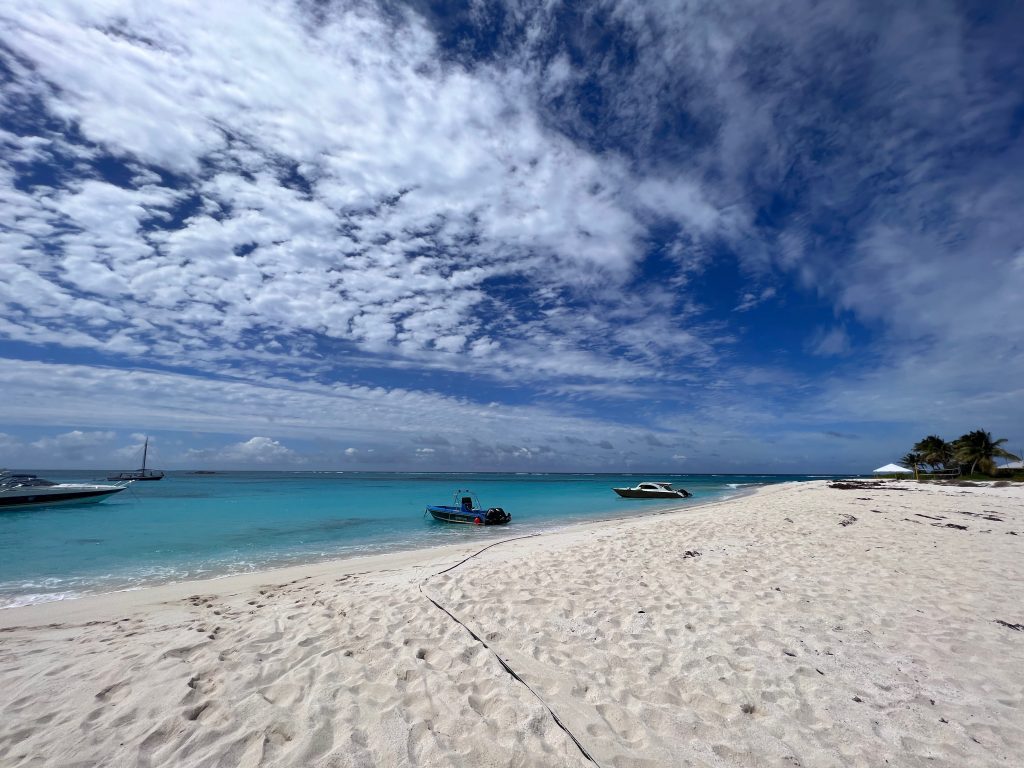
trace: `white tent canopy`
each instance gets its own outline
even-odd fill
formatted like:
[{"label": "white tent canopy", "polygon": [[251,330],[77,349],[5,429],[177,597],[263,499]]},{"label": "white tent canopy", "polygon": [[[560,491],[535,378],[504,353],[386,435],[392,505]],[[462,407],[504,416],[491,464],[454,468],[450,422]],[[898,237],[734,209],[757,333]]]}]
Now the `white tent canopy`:
[{"label": "white tent canopy", "polygon": [[876,469],[872,471],[875,474],[913,474],[913,470],[891,463]]},{"label": "white tent canopy", "polygon": [[1013,461],[997,467],[997,469],[1014,470],[1024,469],[1024,461]]}]

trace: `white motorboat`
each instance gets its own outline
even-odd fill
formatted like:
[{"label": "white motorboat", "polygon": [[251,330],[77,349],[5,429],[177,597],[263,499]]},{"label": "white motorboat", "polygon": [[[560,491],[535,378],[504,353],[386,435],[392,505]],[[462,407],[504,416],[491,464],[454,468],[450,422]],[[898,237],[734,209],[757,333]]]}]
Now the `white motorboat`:
[{"label": "white motorboat", "polygon": [[0,511],[30,507],[47,507],[98,502],[127,488],[129,484],[111,485],[80,483],[55,483],[31,474],[13,474],[0,469]]},{"label": "white motorboat", "polygon": [[693,494],[682,488],[673,488],[672,483],[657,481],[644,481],[633,487],[627,488],[612,488],[618,495],[625,498],[656,499],[687,498]]}]

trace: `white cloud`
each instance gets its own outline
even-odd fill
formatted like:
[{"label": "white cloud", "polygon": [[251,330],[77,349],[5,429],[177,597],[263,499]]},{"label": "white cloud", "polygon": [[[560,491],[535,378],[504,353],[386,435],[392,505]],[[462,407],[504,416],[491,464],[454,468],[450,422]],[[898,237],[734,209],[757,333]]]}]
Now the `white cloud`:
[{"label": "white cloud", "polygon": [[[26,195],[10,182],[4,194],[22,210],[5,249],[16,266],[0,301],[7,309],[0,333],[24,342],[61,344],[174,362],[223,357],[223,349],[258,360],[283,357],[272,345],[259,346],[246,334],[286,334],[354,343],[367,353],[457,370],[464,352],[490,364],[477,370],[504,377],[557,379],[570,367],[576,376],[600,380],[630,376],[629,351],[613,350],[611,327],[585,338],[556,320],[568,296],[547,292],[553,315],[537,314],[526,328],[512,321],[501,297],[487,291],[487,280],[515,277],[526,290],[591,290],[596,284],[628,280],[642,252],[647,217],[674,219],[697,234],[713,232],[720,223],[718,211],[685,176],[638,178],[615,153],[592,154],[545,127],[536,112],[530,76],[519,68],[441,66],[433,35],[414,14],[386,19],[366,6],[331,5],[314,27],[302,5],[263,2],[144,6],[126,2],[99,4],[67,0],[4,8],[0,14],[6,42],[34,68],[19,72],[21,85],[41,99],[51,113],[79,126],[89,140],[138,167],[134,190],[90,178]],[[13,140],[23,153],[47,154],[57,164],[70,150],[65,136]],[[164,231],[176,205],[196,200],[188,219]],[[176,171],[175,188],[168,188],[146,165]],[[538,352],[538,342],[562,347],[557,359]]]},{"label": "white cloud", "polygon": [[808,346],[810,353],[821,356],[836,356],[848,354],[851,348],[851,343],[845,328],[838,326],[828,329],[819,329],[810,340]]},{"label": "white cloud", "polygon": [[255,436],[246,441],[228,446],[220,451],[218,456],[220,460],[229,462],[236,461],[246,464],[274,464],[278,465],[290,463],[301,460],[294,451],[268,436]]},{"label": "white cloud", "polygon": [[735,311],[740,312],[746,311],[753,308],[776,295],[776,288],[770,286],[763,289],[759,292],[748,291],[742,295],[740,303],[736,306]]},{"label": "white cloud", "polygon": [[[623,68],[603,84],[610,104],[603,120],[625,127],[639,158],[662,157],[685,143],[688,161],[716,180],[701,189],[708,200],[730,197],[762,205],[771,222],[761,230],[741,214],[737,255],[753,285],[769,272],[780,273],[829,305],[839,319],[832,329],[812,328],[805,349],[813,354],[860,361],[818,378],[822,397],[802,400],[799,412],[805,418],[819,412],[906,422],[947,421],[964,430],[961,413],[1022,431],[1024,423],[1006,397],[1024,375],[1024,353],[1011,340],[1024,334],[1024,276],[1016,267],[1024,234],[1018,209],[1024,190],[1020,175],[1006,172],[1024,162],[1020,142],[1012,139],[1019,106],[1015,90],[1004,87],[1005,73],[1022,71],[1021,49],[1009,42],[1020,18],[1015,10],[983,22],[948,3],[922,15],[897,5],[878,15],[850,2],[668,3],[655,12],[630,0],[603,4],[594,14],[609,12],[638,52],[637,66]],[[659,143],[658,128],[681,115],[698,127],[676,145]],[[880,342],[854,350],[846,324],[859,323]],[[742,294],[736,310],[747,310],[764,300],[752,286]],[[546,19],[542,9],[535,21],[541,46]],[[579,46],[591,40],[581,31]]]},{"label": "white cloud", "polygon": [[[0,369],[0,387],[6,395],[0,402],[0,423],[33,426],[42,422],[91,424],[118,429],[135,429],[140,423],[153,432],[173,431],[212,434],[274,433],[274,440],[339,441],[336,456],[378,463],[410,461],[417,456],[416,449],[431,448],[450,465],[490,461],[496,466],[541,455],[544,446],[563,444],[566,434],[583,441],[557,460],[608,466],[612,444],[624,445],[636,439],[636,424],[623,425],[580,414],[561,406],[479,404],[459,398],[409,390],[291,382],[272,378],[256,383],[228,377],[215,379],[156,371],[129,371],[92,366],[8,361]],[[692,421],[670,416],[670,409],[657,408],[657,420],[689,426]],[[679,433],[667,432],[656,442],[681,444]],[[104,392],[105,409],[95,409],[95,392]],[[220,454],[202,451],[190,458],[214,460]],[[717,429],[709,416],[700,421],[711,431]],[[640,450],[657,450],[644,438]],[[264,437],[251,447],[260,448]]]},{"label": "white cloud", "polygon": [[148,449],[146,455],[148,466],[152,467],[154,462],[160,459],[162,452],[158,440],[151,438],[141,433],[132,433],[130,436],[132,443],[117,449],[111,454],[127,461],[140,462],[148,439]]},{"label": "white cloud", "polygon": [[71,431],[54,436],[41,438],[31,443],[31,447],[44,454],[63,459],[80,460],[87,460],[92,458],[98,448],[103,447],[115,438],[115,433],[107,430],[89,431],[76,430]]},{"label": "white cloud", "polygon": [[[386,15],[362,3],[319,5],[315,24],[302,3],[231,1],[203,5],[53,0],[0,7],[0,26],[13,75],[0,90],[0,113],[39,118],[29,136],[0,130],[0,205],[7,215],[0,236],[0,339],[93,350],[122,364],[200,370],[201,377],[4,361],[1,412],[11,423],[165,428],[306,438],[333,430],[368,456],[375,440],[444,433],[462,450],[448,420],[466,418],[496,460],[538,455],[545,442],[579,430],[596,453],[628,450],[630,430],[568,411],[564,403],[625,403],[645,425],[673,416],[712,435],[871,415],[896,421],[941,409],[939,419],[999,417],[1023,429],[1014,398],[1024,367],[1018,339],[1024,328],[1019,176],[1006,172],[1024,159],[1012,135],[1017,95],[993,73],[1020,71],[1018,47],[993,45],[947,4],[924,16],[900,8],[869,15],[853,2],[669,3],[656,9],[623,0],[583,7],[573,39],[580,55],[550,54],[562,5],[512,2],[507,12],[527,31],[521,48],[471,66],[438,47],[433,30],[412,11]],[[731,353],[754,306],[779,307],[791,298],[819,300],[834,320],[809,322],[803,352],[827,356],[834,372],[805,376],[785,365],[746,366]],[[458,371],[463,381],[521,387],[561,397],[562,406],[485,407],[412,389],[346,386],[355,368]],[[723,251],[736,254],[742,278],[728,325],[702,320],[715,295],[696,290],[696,277]],[[670,275],[635,286],[641,260],[657,247]],[[603,23],[635,49],[635,61],[612,67]],[[61,172],[29,188],[17,174],[27,161]],[[125,177],[103,182],[94,163],[114,157]],[[124,410],[96,413],[95,394],[107,390]],[[598,82],[601,99],[573,99],[580,82]],[[886,343],[862,342],[857,326]]]}]

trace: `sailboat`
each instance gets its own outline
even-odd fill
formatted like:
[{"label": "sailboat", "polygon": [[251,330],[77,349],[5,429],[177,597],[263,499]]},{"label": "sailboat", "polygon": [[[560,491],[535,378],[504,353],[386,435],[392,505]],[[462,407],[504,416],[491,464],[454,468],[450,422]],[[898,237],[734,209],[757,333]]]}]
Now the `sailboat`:
[{"label": "sailboat", "polygon": [[164,477],[164,473],[159,470],[147,470],[146,465],[148,450],[148,435],[145,440],[141,468],[137,470],[122,472],[106,478],[109,480],[136,481],[153,481],[160,480]]}]

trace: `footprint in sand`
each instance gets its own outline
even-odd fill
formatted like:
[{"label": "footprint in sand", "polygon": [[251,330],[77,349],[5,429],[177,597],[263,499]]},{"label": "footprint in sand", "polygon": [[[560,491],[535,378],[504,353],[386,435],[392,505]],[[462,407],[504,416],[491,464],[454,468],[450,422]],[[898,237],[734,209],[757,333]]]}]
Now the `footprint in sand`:
[{"label": "footprint in sand", "polygon": [[128,694],[130,689],[127,682],[123,681],[110,684],[95,695],[95,698],[104,702],[115,703],[125,698]]}]

